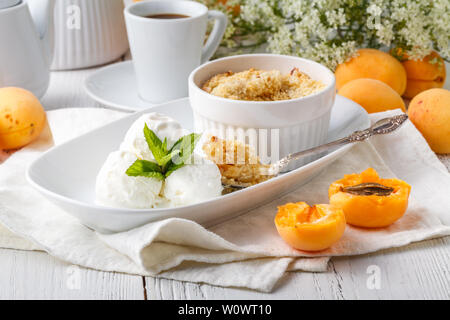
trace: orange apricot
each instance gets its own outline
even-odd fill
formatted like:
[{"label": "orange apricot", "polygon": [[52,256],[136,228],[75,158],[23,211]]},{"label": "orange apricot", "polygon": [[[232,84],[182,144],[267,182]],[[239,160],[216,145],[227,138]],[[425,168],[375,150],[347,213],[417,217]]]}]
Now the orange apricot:
[{"label": "orange apricot", "polygon": [[237,4],[230,6],[231,5],[227,4],[228,0],[219,0],[219,4],[220,3],[226,6],[227,9],[231,9],[233,14],[235,15],[239,15],[241,9],[239,4]]},{"label": "orange apricot", "polygon": [[389,54],[379,50],[373,49],[360,49],[357,56],[346,62],[339,65],[335,72],[337,88],[338,90],[350,81],[361,78],[366,78],[375,79],[384,82],[397,92],[400,96],[403,94],[406,88],[407,80],[405,69],[399,61]]},{"label": "orange apricot", "polygon": [[325,204],[319,204],[311,207],[303,201],[296,203],[289,203],[278,208],[278,212],[275,219],[275,224],[278,232],[285,242],[296,249],[306,251],[318,251],[323,250],[329,247],[340,239],[344,233],[346,224],[344,214],[341,209]]},{"label": "orange apricot", "polygon": [[378,174],[374,169],[370,168],[359,174],[355,174],[345,175],[344,178],[334,182],[330,185],[329,192],[330,204],[343,209],[347,223],[354,226],[372,228],[389,226],[403,216],[407,209],[409,196],[411,188],[406,182],[398,179],[381,179]]},{"label": "orange apricot", "polygon": [[407,98],[412,98],[421,92],[433,88],[442,88],[445,82],[446,76],[446,69],[444,60],[435,52],[432,53],[421,60],[406,60],[402,62],[407,74],[407,87],[403,96]]},{"label": "orange apricot", "polygon": [[427,90],[415,96],[409,105],[408,114],[411,121],[422,134],[434,152],[443,154],[450,153],[450,91],[445,89],[436,88]]},{"label": "orange apricot", "polygon": [[378,80],[363,78],[353,80],[345,84],[338,92],[341,95],[361,105],[368,113],[372,113],[395,109],[400,109],[405,112],[406,111],[404,102],[400,95],[390,87],[384,83]]},{"label": "orange apricot", "polygon": [[407,88],[403,96],[404,97],[408,99],[412,99],[413,98],[420,93],[427,90],[434,88],[442,88],[444,81],[441,83],[437,81],[417,80],[408,79],[408,83]]},{"label": "orange apricot", "polygon": [[28,144],[38,138],[45,126],[46,122],[46,117],[44,109],[38,99],[30,92],[24,89],[11,87],[0,88],[0,149],[14,149],[22,147]]}]

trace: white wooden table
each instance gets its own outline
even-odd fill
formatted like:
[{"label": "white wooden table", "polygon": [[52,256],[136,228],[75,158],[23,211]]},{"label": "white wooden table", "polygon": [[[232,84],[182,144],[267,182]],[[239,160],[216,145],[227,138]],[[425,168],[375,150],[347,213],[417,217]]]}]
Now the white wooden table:
[{"label": "white wooden table", "polygon": [[[265,294],[246,290],[214,287],[209,285],[186,283],[169,280],[97,271],[75,267],[41,252],[30,252],[0,249],[0,299],[424,299],[450,299],[450,237],[446,237],[414,244],[401,248],[387,250],[373,254],[348,258],[334,258],[329,265],[329,271],[325,273],[288,273],[278,284],[273,293]],[[81,71],[63,72],[53,72],[48,92],[43,99],[43,104],[48,110],[60,108],[79,107],[102,107],[86,95],[82,86],[84,79],[97,69],[90,69]],[[374,288],[367,284],[373,266],[380,271],[380,289]],[[70,281],[76,271],[82,285],[78,288],[73,288]],[[450,171],[450,155],[440,157]]]}]

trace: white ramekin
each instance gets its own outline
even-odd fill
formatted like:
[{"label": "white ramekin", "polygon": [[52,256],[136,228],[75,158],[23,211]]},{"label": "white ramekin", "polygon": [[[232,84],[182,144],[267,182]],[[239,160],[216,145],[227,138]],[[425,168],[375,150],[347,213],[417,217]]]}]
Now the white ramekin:
[{"label": "white ramekin", "polygon": [[[291,153],[314,147],[325,142],[328,133],[330,117],[336,94],[334,74],[326,67],[313,61],[296,57],[271,54],[252,54],[229,57],[216,60],[203,65],[192,72],[189,78],[189,91],[190,103],[194,113],[195,130],[216,135],[222,138],[240,138],[247,132],[256,132],[258,141],[256,145],[260,156],[265,159],[265,154],[270,154],[272,162]],[[309,75],[312,79],[321,81],[326,85],[325,89],[314,94],[301,98],[282,101],[241,101],[222,98],[209,94],[201,89],[202,85],[214,75],[229,71],[238,72],[252,68],[266,70],[278,70],[282,73],[289,73],[294,67]],[[291,170],[313,160],[309,158],[290,165],[286,170]]]}]

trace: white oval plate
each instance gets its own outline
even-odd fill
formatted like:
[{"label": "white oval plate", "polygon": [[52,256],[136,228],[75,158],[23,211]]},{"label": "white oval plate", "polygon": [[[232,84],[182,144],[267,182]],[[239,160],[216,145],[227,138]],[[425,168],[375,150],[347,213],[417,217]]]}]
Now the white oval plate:
[{"label": "white oval plate", "polygon": [[[108,154],[118,148],[125,134],[134,121],[145,112],[158,112],[166,114],[177,120],[187,129],[193,130],[193,115],[187,97],[146,110],[131,115],[90,132],[49,150],[32,163],[27,172],[28,182],[47,198],[89,227],[103,233],[126,231],[153,221],[174,217],[189,219],[208,226],[224,221],[270,201],[294,189],[310,180],[323,169],[350,149],[351,145],[344,146],[302,167],[255,186],[228,195],[222,196],[194,205],[175,208],[139,210],[103,207],[95,204],[95,179]],[[356,130],[366,129],[370,122],[366,111],[355,103],[345,98],[338,96],[332,113],[330,129],[328,135],[330,141],[343,137]]]},{"label": "white oval plate", "polygon": [[155,106],[155,105],[140,98],[137,89],[136,79],[133,66],[132,61],[126,61],[109,65],[99,69],[85,79],[84,88],[87,94],[93,99],[103,105],[115,109],[125,111],[140,111]]}]

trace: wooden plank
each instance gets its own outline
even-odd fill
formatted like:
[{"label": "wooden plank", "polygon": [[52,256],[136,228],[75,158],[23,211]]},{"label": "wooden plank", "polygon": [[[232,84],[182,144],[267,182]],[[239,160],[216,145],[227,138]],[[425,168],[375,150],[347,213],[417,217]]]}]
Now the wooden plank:
[{"label": "wooden plank", "polygon": [[146,285],[147,299],[150,300],[204,300],[208,298],[203,294],[202,290],[202,286],[197,285],[197,284],[165,279],[149,277],[146,277],[145,280]]},{"label": "wooden plank", "polygon": [[[84,89],[84,82],[87,77],[103,67],[101,66],[87,69],[51,72],[50,84],[46,94],[44,96],[41,101],[46,110],[50,110],[64,108],[100,107],[105,107],[100,104],[88,96]],[[128,53],[116,61],[117,62],[122,61],[129,55]]]},{"label": "wooden plank", "polygon": [[71,265],[54,258],[43,252],[31,252],[0,249],[1,270],[0,275],[0,299],[107,299],[133,299],[140,300],[144,299],[143,278],[139,276],[134,276],[116,273],[102,272]]},{"label": "wooden plank", "polygon": [[46,110],[75,107],[101,107],[101,105],[94,100],[90,98],[84,90],[83,85],[86,78],[91,74],[97,70],[96,68],[72,71],[66,71],[52,72],[50,82],[49,89],[42,99],[42,104]]},{"label": "wooden plank", "polygon": [[280,299],[336,299],[340,297],[336,293],[336,289],[338,282],[332,273],[323,273],[319,274],[299,272],[288,273],[281,279],[272,293],[263,293],[250,290],[234,288],[224,288],[201,284],[185,283],[171,280],[161,279],[146,278],[147,285],[147,294],[150,299],[198,299],[203,300],[232,299],[236,299],[240,300],[245,299],[259,300]]},{"label": "wooden plank", "polygon": [[[224,288],[201,284],[195,284],[163,279],[146,278],[147,288],[147,295],[149,299],[260,299],[387,299],[450,299],[450,237],[447,237],[413,244],[404,248],[396,248],[368,255],[349,257],[334,258],[330,264],[328,273],[309,273],[299,272],[289,273],[281,279],[272,293],[262,293],[244,289]],[[367,285],[368,279],[374,274],[370,271],[374,268],[380,268],[380,288]]]},{"label": "wooden plank", "polygon": [[[333,270],[339,278],[341,291],[345,299],[449,299],[450,285],[449,269],[450,253],[449,247],[450,237],[415,243],[403,248],[395,248],[368,255],[353,257],[349,259],[344,257],[333,259]],[[373,269],[378,269],[380,273],[379,281],[380,287],[376,288],[367,285],[368,280],[373,274]]]}]

